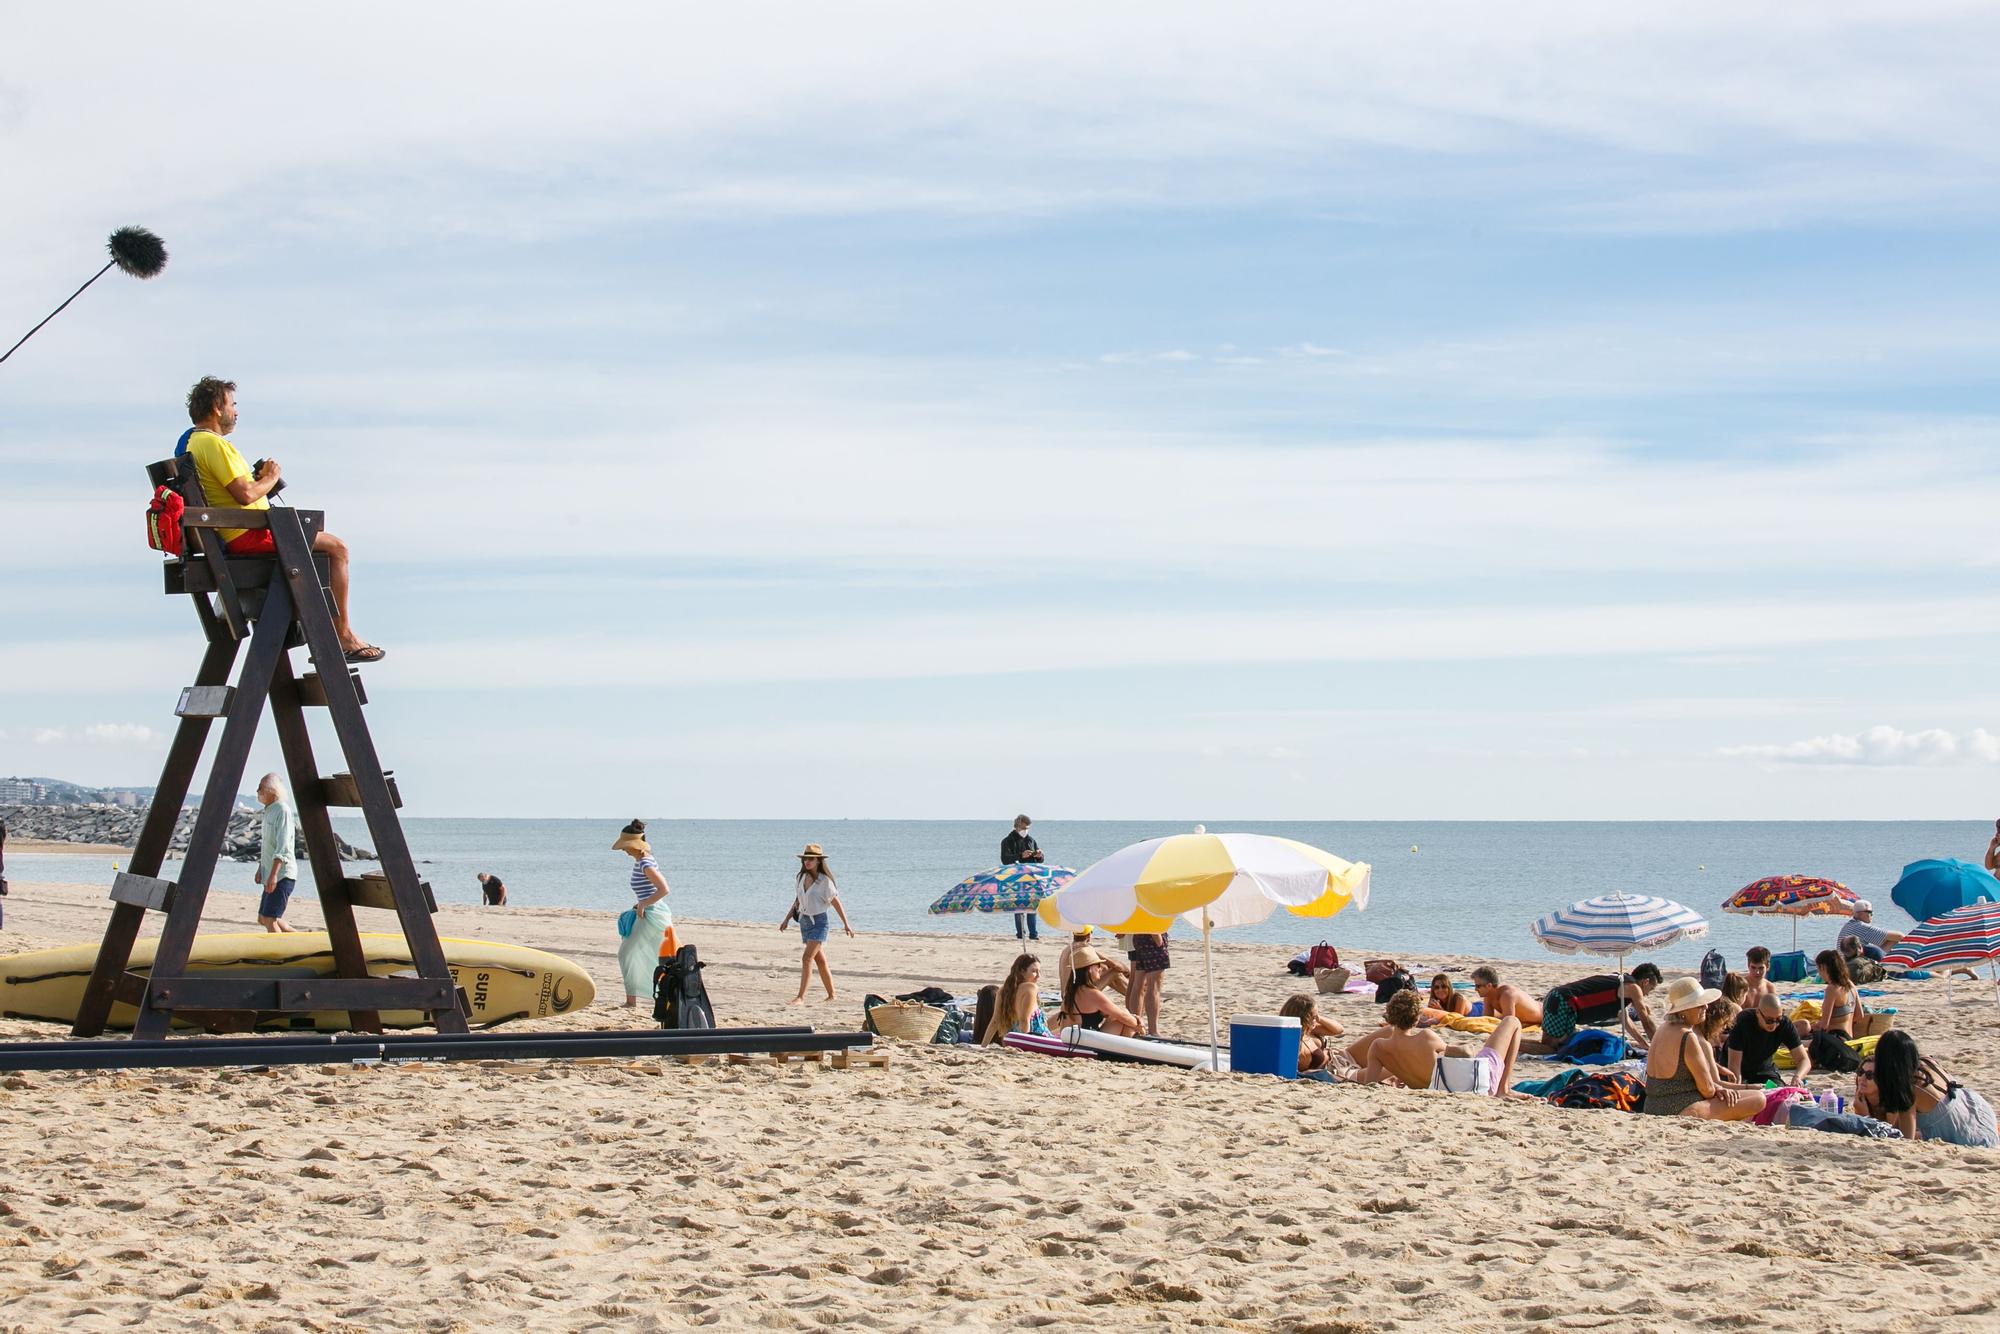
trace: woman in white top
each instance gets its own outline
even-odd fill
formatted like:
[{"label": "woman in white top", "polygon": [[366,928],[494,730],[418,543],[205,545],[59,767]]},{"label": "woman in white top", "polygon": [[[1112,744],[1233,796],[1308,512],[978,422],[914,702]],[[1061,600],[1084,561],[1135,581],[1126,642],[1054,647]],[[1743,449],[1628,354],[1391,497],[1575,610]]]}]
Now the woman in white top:
[{"label": "woman in white top", "polygon": [[838,913],[846,935],[851,939],[854,933],[838,893],[837,886],[820,844],[808,844],[799,856],[800,868],[795,883],[795,894],[791,907],[780,924],[781,932],[797,919],[804,944],[798,993],[788,1004],[803,1004],[816,963],[829,1001],[835,1000],[834,980],[823,947],[829,933],[829,913]]},{"label": "woman in white top", "polygon": [[651,997],[662,943],[673,925],[671,912],[663,902],[670,891],[646,840],[644,822],[635,819],[623,829],[612,848],[628,853],[634,863],[629,884],[635,899],[633,910],[636,915],[631,931],[621,939],[618,955],[626,993],[624,1004],[628,1008],[636,1007],[642,997]]}]

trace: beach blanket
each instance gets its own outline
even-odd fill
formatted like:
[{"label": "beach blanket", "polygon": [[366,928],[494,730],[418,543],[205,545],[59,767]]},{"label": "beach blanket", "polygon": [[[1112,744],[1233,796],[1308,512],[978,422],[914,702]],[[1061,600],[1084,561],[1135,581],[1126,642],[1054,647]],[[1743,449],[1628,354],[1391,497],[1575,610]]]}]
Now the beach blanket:
[{"label": "beach blanket", "polygon": [[1904,981],[1928,980],[1934,976],[1930,971],[1921,969],[1914,969],[1888,975],[1893,979]]},{"label": "beach blanket", "polygon": [[1794,1129],[1807,1128],[1833,1133],[1840,1133],[1882,1139],[1902,1139],[1900,1131],[1887,1123],[1853,1113],[1834,1113],[1821,1108],[1809,1100],[1795,1100],[1788,1105],[1786,1113],[1788,1127]]},{"label": "beach blanket", "polygon": [[1518,1081],[1513,1086],[1515,1091],[1546,1099],[1551,1097],[1585,1074],[1581,1068],[1572,1068],[1547,1079]]},{"label": "beach blanket", "polygon": [[1490,1034],[1499,1027],[1499,1018],[1490,1016],[1465,1016],[1455,1014],[1426,1005],[1420,1012],[1420,1021],[1439,1025],[1457,1031],[1482,1034]]},{"label": "beach blanket", "polygon": [[1638,1112],[1643,1109],[1645,1090],[1643,1078],[1628,1072],[1609,1072],[1582,1076],[1571,1081],[1547,1100],[1557,1107],[1591,1109],[1613,1109],[1628,1112]]},{"label": "beach blanket", "polygon": [[1598,1029],[1586,1028],[1578,1031],[1558,1049],[1557,1056],[1582,1065],[1610,1065],[1619,1063],[1626,1058],[1627,1043],[1624,1036]]},{"label": "beach blanket", "polygon": [[1793,1085],[1767,1090],[1765,1105],[1752,1119],[1754,1124],[1768,1126],[1783,1118],[1788,1104],[1799,1099],[1808,1099],[1812,1096],[1808,1090]]},{"label": "beach blanket", "polygon": [[[1814,1001],[1823,1000],[1825,993],[1823,988],[1814,990],[1788,993],[1782,998],[1787,1001]],[[1863,997],[1877,997],[1889,994],[1879,989],[1860,988],[1857,993]]]}]

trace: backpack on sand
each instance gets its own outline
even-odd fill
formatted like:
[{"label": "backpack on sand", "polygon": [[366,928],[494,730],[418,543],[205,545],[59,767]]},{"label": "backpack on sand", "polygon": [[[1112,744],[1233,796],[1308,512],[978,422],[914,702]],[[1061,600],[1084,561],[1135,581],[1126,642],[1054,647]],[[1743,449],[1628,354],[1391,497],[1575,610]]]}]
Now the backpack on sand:
[{"label": "backpack on sand", "polygon": [[704,965],[699,962],[695,945],[685,945],[673,955],[662,959],[656,969],[655,1016],[667,1030],[715,1028],[714,1011],[701,976]]},{"label": "backpack on sand", "polygon": [[1406,971],[1399,971],[1379,981],[1375,995],[1376,1003],[1385,1004],[1399,991],[1417,989],[1414,977]]},{"label": "backpack on sand", "polygon": [[1320,969],[1338,968],[1340,964],[1338,952],[1329,942],[1323,940],[1308,951],[1307,966],[1308,975]]},{"label": "backpack on sand", "polygon": [[1699,979],[1704,988],[1722,988],[1728,973],[1727,959],[1720,951],[1711,949],[1703,956],[1699,968]]}]

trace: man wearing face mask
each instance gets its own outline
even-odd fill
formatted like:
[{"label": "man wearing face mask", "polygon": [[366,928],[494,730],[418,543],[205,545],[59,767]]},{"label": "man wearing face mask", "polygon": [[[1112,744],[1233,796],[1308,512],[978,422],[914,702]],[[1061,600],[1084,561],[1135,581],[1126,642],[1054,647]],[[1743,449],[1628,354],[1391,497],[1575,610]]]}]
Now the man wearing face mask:
[{"label": "man wearing face mask", "polygon": [[[1044,857],[1035,840],[1028,832],[1031,825],[1031,819],[1024,814],[1016,817],[1012,830],[1003,840],[1001,847],[1001,861],[1003,865],[1043,863]],[[1038,915],[1032,912],[1014,914],[1017,940],[1038,940]]]}]

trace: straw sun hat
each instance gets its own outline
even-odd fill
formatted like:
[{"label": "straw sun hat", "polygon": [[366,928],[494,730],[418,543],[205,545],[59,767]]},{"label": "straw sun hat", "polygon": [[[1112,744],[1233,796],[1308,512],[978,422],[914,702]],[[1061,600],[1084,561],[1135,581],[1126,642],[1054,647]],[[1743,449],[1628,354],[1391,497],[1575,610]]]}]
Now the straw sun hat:
[{"label": "straw sun hat", "polygon": [[1667,989],[1665,997],[1665,1010],[1669,1015],[1704,1007],[1721,996],[1721,990],[1713,988],[1704,988],[1698,978],[1684,977],[1675,980]]},{"label": "straw sun hat", "polygon": [[808,843],[801,853],[797,855],[800,860],[813,859],[824,859],[825,855],[820,845],[816,843]]},{"label": "straw sun hat", "polygon": [[1086,945],[1076,948],[1071,956],[1071,967],[1074,972],[1080,972],[1092,966],[1109,962],[1104,955],[1092,947]]}]

